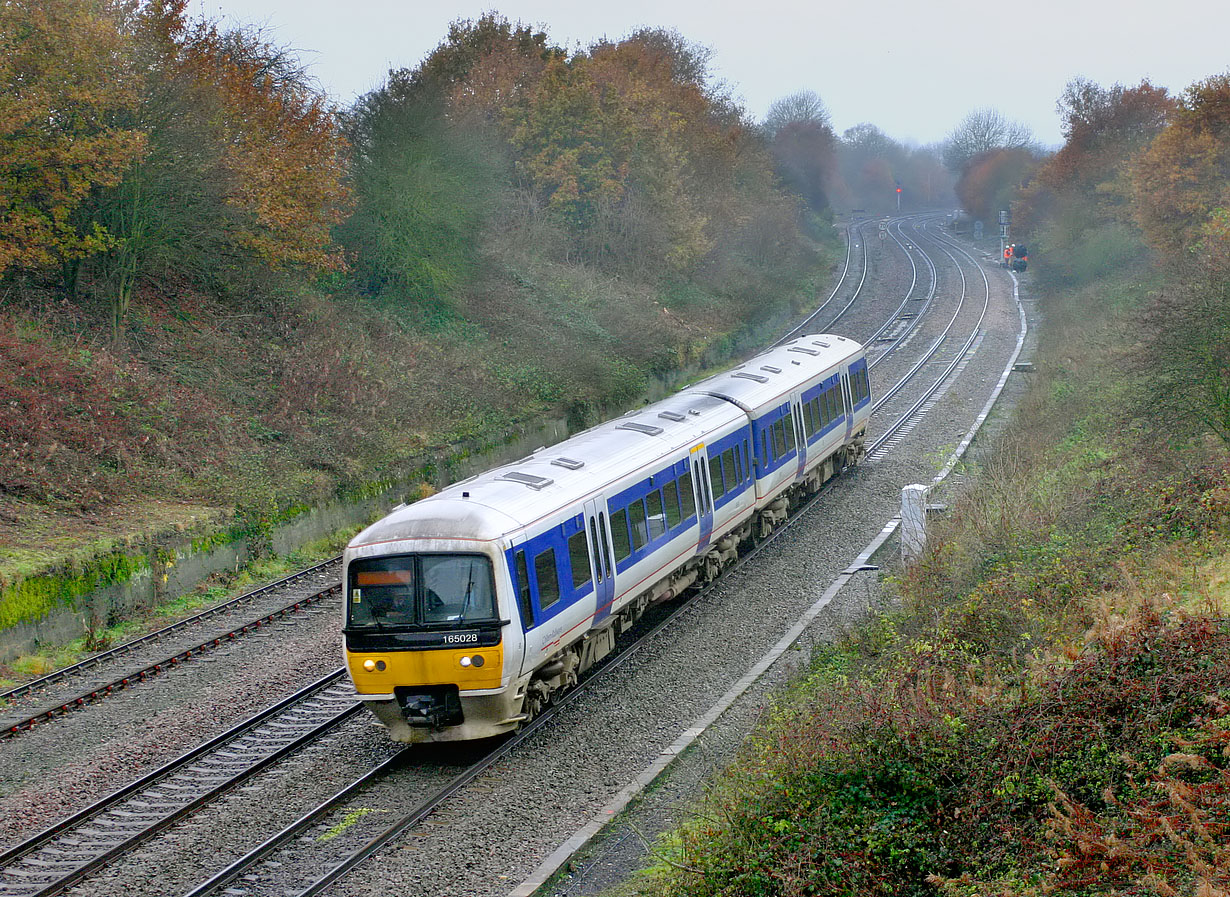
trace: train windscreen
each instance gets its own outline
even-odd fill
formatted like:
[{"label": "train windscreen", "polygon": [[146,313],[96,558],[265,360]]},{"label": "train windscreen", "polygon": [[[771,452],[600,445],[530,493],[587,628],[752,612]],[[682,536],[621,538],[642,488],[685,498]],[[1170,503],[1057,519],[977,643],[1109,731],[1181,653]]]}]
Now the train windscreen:
[{"label": "train windscreen", "polygon": [[481,555],[449,554],[424,554],[362,559],[350,563],[348,580],[347,625],[351,629],[448,628],[497,619],[492,567],[489,559]]}]

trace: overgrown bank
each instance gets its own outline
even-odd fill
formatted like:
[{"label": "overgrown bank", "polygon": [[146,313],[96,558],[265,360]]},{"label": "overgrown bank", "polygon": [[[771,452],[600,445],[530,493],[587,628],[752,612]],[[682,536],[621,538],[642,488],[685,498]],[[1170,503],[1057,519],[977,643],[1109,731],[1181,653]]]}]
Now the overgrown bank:
[{"label": "overgrown bank", "polygon": [[[762,134],[707,72],[707,52],[672,32],[648,31],[570,52],[494,14],[455,24],[435,52],[344,111],[329,106],[292,55],[251,30],[188,19],[184,3],[20,2],[0,10],[0,39],[8,51],[0,86],[6,141],[0,151],[0,174],[22,188],[5,194],[0,240],[0,627],[74,605],[93,589],[172,562],[172,547],[244,538],[259,545],[271,528],[316,505],[371,492],[404,479],[452,446],[486,446],[544,417],[580,426],[639,399],[653,383],[689,367],[724,361],[807,306],[840,253],[822,196],[808,204],[784,187]],[[93,90],[107,72],[114,91]]]}]

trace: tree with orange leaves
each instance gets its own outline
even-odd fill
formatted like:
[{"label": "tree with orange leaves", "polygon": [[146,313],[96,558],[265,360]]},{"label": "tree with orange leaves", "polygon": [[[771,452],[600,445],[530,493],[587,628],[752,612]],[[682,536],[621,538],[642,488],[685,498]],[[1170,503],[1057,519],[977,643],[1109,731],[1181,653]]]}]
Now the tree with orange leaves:
[{"label": "tree with orange leaves", "polygon": [[1132,186],[1129,174],[1133,162],[1165,126],[1176,105],[1165,89],[1152,86],[1147,80],[1132,88],[1117,84],[1104,88],[1089,80],[1077,78],[1068,83],[1057,105],[1067,142],[1041,166],[1033,183],[1014,207],[1015,224],[1025,229],[1041,222],[1043,215],[1066,222],[1067,237],[1059,242],[1069,243],[1079,237],[1072,231],[1130,221]]},{"label": "tree with orange leaves", "polygon": [[116,236],[100,225],[77,229],[72,216],[93,191],[116,185],[126,169],[146,153],[146,134],[118,120],[137,107],[142,77],[132,64],[132,4],[118,0],[8,0],[0,5],[0,275],[9,270],[40,268],[112,247]]},{"label": "tree with orange leaves", "polygon": [[171,273],[214,284],[251,269],[292,266],[324,271],[342,264],[329,230],[345,216],[349,194],[343,182],[345,144],[335,118],[292,57],[244,29],[223,33],[211,22],[188,23],[184,13],[187,0],[151,0],[134,15],[135,59],[144,77],[138,101],[126,117],[132,128],[146,136],[147,153],[128,167],[119,183],[96,192],[74,217],[79,234],[101,229],[112,237],[106,247],[80,263],[76,279],[103,290],[111,303],[113,329],[118,334],[139,280]]},{"label": "tree with orange leaves", "polygon": [[1148,242],[1174,259],[1196,253],[1223,264],[1230,245],[1226,240],[1225,210],[1230,208],[1230,74],[1221,74],[1189,87],[1181,97],[1170,125],[1160,133],[1134,167],[1135,214]]},{"label": "tree with orange leaves", "polygon": [[975,218],[990,219],[997,210],[1005,209],[1027,181],[1037,167],[1038,163],[1033,153],[1026,148],[1000,148],[986,151],[970,158],[955,188],[956,195],[962,204]]}]

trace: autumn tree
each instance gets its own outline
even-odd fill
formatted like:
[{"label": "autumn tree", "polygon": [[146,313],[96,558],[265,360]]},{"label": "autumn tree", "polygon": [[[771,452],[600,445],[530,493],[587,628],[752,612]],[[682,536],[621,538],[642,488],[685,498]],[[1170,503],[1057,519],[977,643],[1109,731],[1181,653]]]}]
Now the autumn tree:
[{"label": "autumn tree", "polygon": [[1226,210],[1230,208],[1230,74],[1222,74],[1193,85],[1184,92],[1168,126],[1160,133],[1134,166],[1135,216],[1150,243],[1173,258],[1198,251],[1211,259],[1225,258],[1230,245],[1226,240]]},{"label": "autumn tree", "polygon": [[473,269],[481,227],[512,186],[512,160],[506,132],[506,109],[521,102],[556,51],[547,44],[545,34],[489,13],[477,20],[453,22],[446,39],[416,68],[393,71],[384,85],[361,98],[347,116],[347,133],[353,145],[352,179],[356,196],[356,212],[336,232],[351,256],[357,284],[365,293],[397,301],[446,304]]},{"label": "autumn tree", "polygon": [[339,229],[361,288],[372,294],[420,302],[449,302],[474,270],[485,227],[497,221],[506,233],[524,227],[541,251],[639,276],[690,277],[702,268],[721,244],[760,260],[798,248],[795,204],[775,189],[768,153],[741,109],[708,76],[709,51],[666,29],[641,29],[619,41],[604,40],[570,54],[552,45],[543,33],[492,14],[452,25],[447,39],[417,68],[393,73],[385,85],[362,99],[348,118],[358,205],[355,215]]},{"label": "autumn tree", "polygon": [[587,258],[619,262],[648,253],[678,270],[686,270],[708,251],[707,217],[697,206],[689,183],[706,171],[701,158],[720,167],[717,133],[726,127],[721,115],[710,117],[713,105],[702,84],[691,79],[690,67],[678,65],[676,50],[669,41],[653,40],[644,33],[617,43],[603,41],[570,59],[554,57],[523,102],[508,111],[512,142],[528,175],[548,207],[578,233],[578,244]]},{"label": "autumn tree", "polygon": [[962,175],[955,185],[956,194],[963,207],[976,218],[990,220],[1000,209],[1007,209],[1031,176],[1038,163],[1033,153],[1023,148],[1004,149],[1000,148],[981,153],[968,160]]},{"label": "autumn tree", "polygon": [[1009,120],[1000,112],[991,108],[978,108],[966,115],[947,136],[943,149],[945,163],[952,172],[960,174],[974,157],[997,149],[1025,149],[1033,143],[1033,134],[1026,125]]},{"label": "autumn tree", "polygon": [[100,224],[83,229],[74,228],[73,215],[93,191],[117,185],[125,170],[146,155],[146,134],[120,121],[138,106],[142,75],[133,65],[132,4],[118,0],[9,0],[0,4],[0,186],[0,270],[39,268],[98,252],[115,245],[115,235]]},{"label": "autumn tree", "polygon": [[117,334],[139,281],[173,273],[215,286],[247,270],[296,267],[319,271],[337,267],[342,259],[332,244],[331,227],[342,220],[349,204],[345,183],[345,145],[334,116],[295,59],[248,29],[220,30],[214,22],[186,20],[183,0],[153,0],[136,15],[134,57],[145,76],[137,107],[127,115],[131,126],[146,136],[147,154],[127,170],[119,184],[96,191],[75,217],[79,233],[100,226],[114,238],[106,249],[80,263],[80,280],[102,290],[109,300]]},{"label": "autumn tree", "polygon": [[1108,222],[1128,222],[1133,188],[1129,176],[1132,162],[1164,127],[1175,105],[1165,89],[1153,87],[1147,80],[1132,88],[1117,84],[1105,88],[1084,78],[1069,82],[1057,104],[1066,143],[1039,168],[1036,178],[1014,209],[1015,220],[1021,227],[1029,227],[1045,213],[1053,220],[1064,219],[1070,228],[1092,228]]}]

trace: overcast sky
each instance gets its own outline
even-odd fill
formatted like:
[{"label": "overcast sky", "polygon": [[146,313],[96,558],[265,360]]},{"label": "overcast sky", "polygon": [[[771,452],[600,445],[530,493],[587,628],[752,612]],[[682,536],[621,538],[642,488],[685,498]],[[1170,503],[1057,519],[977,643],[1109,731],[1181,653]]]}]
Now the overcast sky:
[{"label": "overcast sky", "polygon": [[443,40],[449,22],[495,10],[512,20],[544,27],[553,43],[572,49],[604,36],[615,40],[640,26],[669,27],[714,51],[714,69],[753,116],[760,120],[773,100],[804,88],[819,92],[829,109],[837,132],[868,120],[898,139],[925,143],[940,140],[967,111],[987,105],[1029,125],[1044,144],[1061,143],[1055,102],[1068,79],[1081,75],[1103,84],[1136,84],[1144,77],[1177,93],[1193,82],[1230,69],[1225,0],[1013,0],[1000,3],[959,0],[872,0],[789,2],[782,0],[611,0],[509,0],[472,3],[455,0],[192,0],[191,13],[267,26],[274,42],[297,48],[323,86],[341,105],[381,84],[389,68],[413,67]]}]

